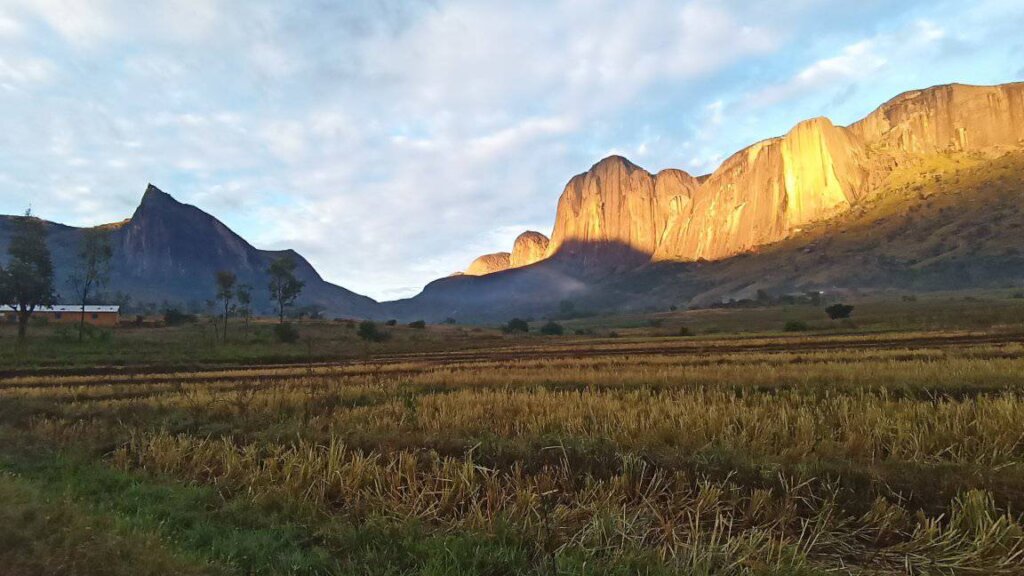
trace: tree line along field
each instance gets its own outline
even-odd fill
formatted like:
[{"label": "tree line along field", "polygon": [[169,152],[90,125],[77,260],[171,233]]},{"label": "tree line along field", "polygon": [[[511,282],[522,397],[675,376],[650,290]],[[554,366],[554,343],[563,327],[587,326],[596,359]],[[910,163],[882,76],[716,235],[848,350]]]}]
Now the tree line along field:
[{"label": "tree line along field", "polygon": [[[240,351],[193,366],[170,354],[157,369],[102,369],[97,356],[73,359],[70,365],[7,366],[0,388],[0,559],[8,574],[822,574],[1020,574],[1024,556],[1024,344],[1009,315],[1001,328],[952,330],[891,332],[839,328],[809,333],[667,337],[660,332],[681,318],[700,334],[700,319],[669,313],[657,327],[621,318],[620,337],[505,337],[493,330],[452,327],[397,329],[391,341],[364,345],[343,358],[330,347],[324,357],[282,353],[277,364],[252,365]],[[307,336],[318,334],[359,348],[346,327],[300,326]],[[717,323],[746,311],[715,311]],[[166,331],[156,338],[172,341],[181,333]]]},{"label": "tree line along field", "polygon": [[923,331],[969,331],[1024,332],[1024,290],[1009,289],[922,294],[914,296],[894,294],[869,295],[844,299],[855,307],[851,320],[831,321],[821,306],[798,305],[664,311],[613,315],[582,315],[576,318],[554,318],[564,329],[563,337],[542,337],[537,331],[548,319],[530,319],[531,333],[509,336],[495,326],[451,325],[427,325],[425,329],[414,329],[401,322],[394,326],[376,323],[389,338],[378,341],[360,339],[356,320],[303,320],[296,324],[300,340],[293,343],[280,343],[273,330],[276,320],[256,318],[249,322],[230,318],[226,341],[218,317],[199,317],[196,323],[163,327],[122,327],[112,330],[87,328],[86,337],[79,342],[75,328],[34,322],[25,341],[17,342],[15,326],[0,324],[0,376],[32,370],[62,371],[103,370],[112,368],[165,370],[257,364],[317,363],[398,354],[483,349],[581,341],[591,345],[597,340],[611,338],[678,338],[682,329],[697,340],[759,337],[765,335],[793,337],[802,333],[784,333],[787,323],[797,323],[806,328],[805,334],[864,334]]}]

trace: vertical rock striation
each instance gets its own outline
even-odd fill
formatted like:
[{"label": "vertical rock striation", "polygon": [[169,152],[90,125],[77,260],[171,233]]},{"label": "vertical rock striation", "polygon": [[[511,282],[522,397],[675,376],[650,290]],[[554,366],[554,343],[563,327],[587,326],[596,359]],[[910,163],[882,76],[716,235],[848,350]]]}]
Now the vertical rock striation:
[{"label": "vertical rock striation", "polygon": [[[721,259],[787,238],[809,224],[837,216],[866,197],[895,161],[906,155],[1024,146],[1024,82],[994,86],[945,85],[902,93],[849,127],[836,126],[823,116],[802,122],[783,136],[760,141],[732,155],[711,174],[698,180],[682,170],[664,170],[655,176],[619,155],[607,157],[569,181],[559,199],[554,227],[545,257],[568,260],[581,267],[629,268],[653,261],[684,261]],[[516,267],[537,261],[516,256],[515,249],[508,266],[473,266],[476,270]]]},{"label": "vertical rock striation", "polygon": [[549,245],[549,238],[540,232],[532,231],[526,231],[518,236],[515,241],[511,255],[510,263],[510,267],[515,268],[526,266],[541,261],[546,257]]}]

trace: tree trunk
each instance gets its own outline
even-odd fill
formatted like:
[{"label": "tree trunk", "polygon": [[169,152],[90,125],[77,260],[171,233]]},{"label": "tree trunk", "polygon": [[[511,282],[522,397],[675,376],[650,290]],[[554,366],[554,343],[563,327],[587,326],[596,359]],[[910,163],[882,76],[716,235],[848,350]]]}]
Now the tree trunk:
[{"label": "tree trunk", "polygon": [[81,307],[80,320],[78,335],[79,342],[81,342],[83,338],[84,327],[85,319],[85,309],[84,298],[83,303]]},{"label": "tree trunk", "polygon": [[224,317],[224,321],[222,337],[223,342],[226,343],[227,339],[228,318],[229,308],[229,301],[225,298]]},{"label": "tree trunk", "polygon": [[18,335],[19,339],[24,339],[26,335],[27,331],[27,326],[31,315],[31,311],[23,310],[19,310],[18,315]]}]

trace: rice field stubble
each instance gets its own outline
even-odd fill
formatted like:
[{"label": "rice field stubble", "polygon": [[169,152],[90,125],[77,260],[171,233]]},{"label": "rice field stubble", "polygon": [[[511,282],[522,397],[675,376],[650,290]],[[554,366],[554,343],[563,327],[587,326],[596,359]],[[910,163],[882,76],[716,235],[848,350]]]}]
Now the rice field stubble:
[{"label": "rice field stubble", "polygon": [[[161,545],[166,563],[216,573],[462,574],[646,573],[721,574],[814,574],[829,571],[893,574],[1020,574],[1024,556],[1021,510],[1024,499],[1024,345],[1007,335],[924,333],[907,336],[827,336],[720,341],[641,339],[579,343],[554,341],[478,352],[415,354],[333,364],[225,368],[216,372],[8,374],[0,388],[2,493],[31,490],[49,506],[70,506],[124,541],[110,562],[130,563],[142,551]],[[68,534],[63,550],[70,560],[81,555],[66,544],[80,541]]]}]

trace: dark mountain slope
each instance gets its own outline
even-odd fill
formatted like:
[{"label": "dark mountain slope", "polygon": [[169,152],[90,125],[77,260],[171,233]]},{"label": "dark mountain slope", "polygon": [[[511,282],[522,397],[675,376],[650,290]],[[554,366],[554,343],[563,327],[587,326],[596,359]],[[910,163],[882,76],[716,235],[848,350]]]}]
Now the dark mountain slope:
[{"label": "dark mountain slope", "polygon": [[[122,223],[109,225],[114,254],[111,265],[111,281],[106,291],[111,294],[119,292],[129,294],[135,303],[166,303],[198,307],[215,295],[214,276],[219,269],[236,272],[240,282],[253,286],[254,303],[260,311],[269,312],[271,308],[268,297],[266,269],[274,259],[287,255],[297,262],[296,275],[307,284],[297,305],[323,307],[330,316],[372,316],[377,303],[370,299],[324,281],[312,266],[300,255],[292,251],[266,251],[256,249],[214,217],[193,206],[183,204],[151,185],[147,189],[133,216]],[[58,273],[57,290],[66,291],[66,278],[72,268],[82,229],[49,223],[49,241]],[[11,218],[6,217],[0,221],[0,249],[6,250]]]}]

